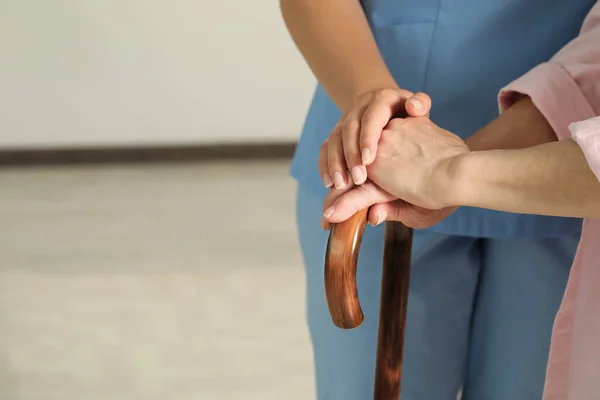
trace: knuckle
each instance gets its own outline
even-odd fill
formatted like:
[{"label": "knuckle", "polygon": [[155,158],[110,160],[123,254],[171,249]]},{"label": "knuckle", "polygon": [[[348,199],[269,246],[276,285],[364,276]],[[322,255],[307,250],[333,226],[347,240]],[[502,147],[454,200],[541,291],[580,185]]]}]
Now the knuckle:
[{"label": "knuckle", "polygon": [[327,163],[326,158],[323,153],[321,153],[318,160],[318,169],[322,172],[323,168],[325,167]]},{"label": "knuckle", "polygon": [[339,157],[338,155],[342,153],[342,142],[341,140],[337,140],[335,141],[331,141],[328,146],[326,152],[329,158],[336,159],[334,158]]},{"label": "knuckle", "polygon": [[340,163],[329,163],[328,167],[331,174],[336,174],[334,173],[341,172],[342,170],[342,169],[339,164]]},{"label": "knuckle", "polygon": [[320,148],[320,152],[322,153],[328,149],[329,143],[329,139],[327,139],[321,144]]},{"label": "knuckle", "polygon": [[360,128],[360,124],[356,119],[352,118],[345,121],[343,127],[343,133],[346,135],[351,134],[351,133],[356,131]]},{"label": "knuckle", "polygon": [[328,148],[327,155],[328,160],[330,163],[334,162],[338,162],[336,161],[340,158],[338,148],[333,146],[331,146]]},{"label": "knuckle", "polygon": [[332,165],[333,164],[339,164],[340,162],[341,157],[337,151],[329,151],[328,154],[328,164]]},{"label": "knuckle", "polygon": [[403,127],[407,123],[407,119],[399,118],[395,118],[391,120],[388,125],[389,129],[398,129]]},{"label": "knuckle", "polygon": [[376,197],[377,195],[377,190],[375,186],[369,183],[361,185],[356,188],[361,192],[364,197],[371,199]]},{"label": "knuckle", "polygon": [[399,207],[395,206],[394,207],[390,207],[390,208],[388,211],[388,220],[392,220],[396,221],[400,219],[400,212]]},{"label": "knuckle", "polygon": [[328,144],[327,149],[327,153],[331,156],[335,157],[337,154],[342,152],[342,149],[343,143],[340,136],[339,138],[335,138],[338,140],[331,140]]},{"label": "knuckle", "polygon": [[354,164],[355,163],[359,160],[360,160],[361,156],[359,152],[353,149],[351,150],[345,150],[344,153],[346,160],[350,161],[349,162]]},{"label": "knuckle", "polygon": [[332,152],[334,153],[330,153],[328,157],[327,164],[332,171],[341,171],[342,169],[342,157],[336,152]]},{"label": "knuckle", "polygon": [[326,141],[326,142],[330,142],[341,136],[342,125],[336,125],[332,131],[329,137]]},{"label": "knuckle", "polygon": [[326,159],[323,158],[319,160],[318,165],[318,169],[321,176],[325,173],[329,172],[328,165],[328,163]]},{"label": "knuckle", "polygon": [[362,120],[362,124],[365,126],[369,126],[373,124],[376,120],[375,110],[371,109],[369,111],[364,114]]},{"label": "knuckle", "polygon": [[376,91],[376,97],[381,98],[389,97],[390,96],[396,93],[397,92],[393,89],[389,88],[384,88]]}]

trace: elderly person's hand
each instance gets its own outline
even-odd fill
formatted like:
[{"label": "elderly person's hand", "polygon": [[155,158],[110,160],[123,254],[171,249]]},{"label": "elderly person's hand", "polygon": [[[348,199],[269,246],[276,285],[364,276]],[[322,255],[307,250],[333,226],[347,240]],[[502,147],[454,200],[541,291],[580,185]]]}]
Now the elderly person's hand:
[{"label": "elderly person's hand", "polygon": [[369,222],[374,225],[387,220],[400,221],[411,227],[422,228],[431,226],[441,221],[453,212],[458,204],[453,201],[455,191],[451,181],[457,165],[456,160],[469,152],[467,145],[457,136],[437,126],[426,117],[393,119],[383,131],[379,143],[377,156],[372,164],[367,167],[369,181],[359,186],[350,185],[346,190],[332,190],[324,201],[324,227],[347,219],[360,209],[371,207],[369,214]]}]

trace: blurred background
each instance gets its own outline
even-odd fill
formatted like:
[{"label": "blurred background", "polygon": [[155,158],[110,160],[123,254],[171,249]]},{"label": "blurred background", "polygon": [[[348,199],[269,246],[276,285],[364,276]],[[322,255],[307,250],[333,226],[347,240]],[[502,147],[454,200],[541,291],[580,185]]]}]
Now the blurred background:
[{"label": "blurred background", "polygon": [[287,34],[276,1],[107,0],[94,2],[73,0],[0,0],[0,400],[241,399],[313,399],[312,356],[304,312],[304,275],[295,231],[294,208],[295,183],[288,175],[289,165],[314,86],[314,79]]}]

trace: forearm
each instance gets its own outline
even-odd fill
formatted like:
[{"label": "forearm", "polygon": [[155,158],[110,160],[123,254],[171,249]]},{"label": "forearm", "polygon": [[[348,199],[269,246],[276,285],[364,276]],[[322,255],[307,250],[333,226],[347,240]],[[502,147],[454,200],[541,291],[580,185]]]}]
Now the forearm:
[{"label": "forearm", "polygon": [[580,147],[571,139],[518,150],[501,150],[473,152],[458,159],[453,170],[453,202],[459,205],[486,208],[502,211],[543,215],[600,218],[600,183],[590,168]]},{"label": "forearm", "polygon": [[377,89],[397,87],[381,56],[359,1],[355,0],[280,0],[281,11],[291,36],[318,80],[335,103],[343,110],[350,108],[355,97],[364,92]]},{"label": "forearm", "polygon": [[472,136],[465,141],[472,151],[478,151],[500,149],[522,149],[558,140],[555,132],[542,113],[538,110],[529,97],[523,97],[498,117],[489,124],[478,131]]}]

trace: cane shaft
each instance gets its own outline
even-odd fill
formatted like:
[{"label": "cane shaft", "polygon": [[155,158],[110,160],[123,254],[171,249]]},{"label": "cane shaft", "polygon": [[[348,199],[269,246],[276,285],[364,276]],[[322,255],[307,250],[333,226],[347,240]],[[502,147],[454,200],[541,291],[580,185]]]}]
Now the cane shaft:
[{"label": "cane shaft", "polygon": [[385,246],[384,250],[379,323],[374,400],[398,400],[400,395],[403,353],[410,274],[412,239],[413,230],[397,222],[387,222],[385,229]]}]

